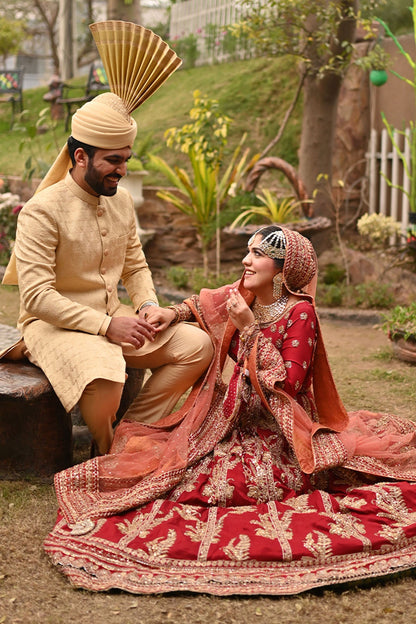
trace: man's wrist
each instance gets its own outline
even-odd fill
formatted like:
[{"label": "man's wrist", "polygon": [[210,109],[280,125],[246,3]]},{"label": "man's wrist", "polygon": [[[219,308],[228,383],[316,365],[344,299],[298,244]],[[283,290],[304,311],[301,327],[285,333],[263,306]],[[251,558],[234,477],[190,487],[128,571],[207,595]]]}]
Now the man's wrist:
[{"label": "man's wrist", "polygon": [[139,306],[138,310],[136,310],[136,314],[137,314],[143,309],[146,307],[153,306],[157,306],[158,308],[158,303],[155,302],[151,300],[147,301],[146,301]]}]

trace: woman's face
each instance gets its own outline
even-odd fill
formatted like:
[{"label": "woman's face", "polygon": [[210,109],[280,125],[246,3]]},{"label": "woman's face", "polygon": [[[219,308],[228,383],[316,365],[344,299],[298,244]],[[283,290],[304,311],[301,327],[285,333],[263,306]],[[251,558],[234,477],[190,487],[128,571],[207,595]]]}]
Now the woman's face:
[{"label": "woman's face", "polygon": [[243,280],[244,287],[257,296],[267,299],[272,298],[273,284],[273,277],[281,271],[276,266],[273,259],[267,256],[259,247],[262,237],[259,233],[248,247],[248,252],[242,262],[245,269]]}]

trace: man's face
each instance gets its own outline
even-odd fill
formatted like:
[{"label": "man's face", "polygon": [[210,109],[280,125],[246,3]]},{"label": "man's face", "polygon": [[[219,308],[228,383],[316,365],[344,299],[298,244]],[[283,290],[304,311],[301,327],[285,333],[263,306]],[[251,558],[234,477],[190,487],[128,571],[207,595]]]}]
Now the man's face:
[{"label": "man's face", "polygon": [[84,176],[84,181],[93,192],[97,195],[113,196],[117,192],[118,182],[127,172],[127,162],[131,156],[132,152],[129,146],[121,149],[111,150],[97,149],[92,159],[87,156],[87,163]]}]

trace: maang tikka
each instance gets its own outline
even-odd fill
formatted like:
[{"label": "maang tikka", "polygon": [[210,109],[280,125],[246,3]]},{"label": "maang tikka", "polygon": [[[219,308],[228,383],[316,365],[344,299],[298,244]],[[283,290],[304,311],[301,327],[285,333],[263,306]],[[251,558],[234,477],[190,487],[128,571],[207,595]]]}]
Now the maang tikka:
[{"label": "maang tikka", "polygon": [[275,300],[279,300],[282,296],[283,292],[283,279],[282,274],[281,272],[276,274],[273,278],[273,296]]}]

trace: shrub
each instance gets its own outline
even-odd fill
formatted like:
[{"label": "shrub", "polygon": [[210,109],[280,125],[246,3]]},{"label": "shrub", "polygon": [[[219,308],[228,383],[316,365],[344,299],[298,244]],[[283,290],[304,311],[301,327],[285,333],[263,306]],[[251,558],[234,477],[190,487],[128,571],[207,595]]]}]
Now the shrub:
[{"label": "shrub", "polygon": [[409,306],[396,306],[389,312],[383,315],[384,322],[383,325],[383,330],[387,332],[390,337],[392,337],[396,334],[402,334],[405,340],[412,336],[416,336],[416,302],[412,302]]},{"label": "shrub", "polygon": [[394,221],[392,217],[376,213],[370,214],[366,213],[358,220],[357,225],[358,232],[362,236],[374,247],[382,247],[388,240],[391,236],[400,235],[401,229],[400,223]]},{"label": "shrub", "polygon": [[317,296],[317,300],[318,304],[327,307],[338,307],[342,305],[345,295],[345,285],[332,283],[333,284],[322,284],[318,287]]},{"label": "shrub", "polygon": [[184,268],[180,266],[173,266],[168,269],[167,274],[167,278],[175,287],[180,289],[184,289],[188,287],[189,277],[189,271]]},{"label": "shrub", "polygon": [[239,273],[220,273],[217,277],[217,274],[213,272],[209,272],[207,277],[204,276],[204,271],[200,268],[195,268],[192,272],[190,281],[192,292],[199,293],[202,288],[216,289],[224,285],[233,283],[241,277],[242,271]]},{"label": "shrub", "polygon": [[[16,234],[17,221],[18,215],[23,205],[20,202],[19,196],[8,192],[4,193],[0,193],[0,264],[5,265],[8,263],[13,246]],[[1,183],[0,188],[4,187],[3,181],[0,181]]]},{"label": "shrub", "polygon": [[394,302],[394,295],[390,285],[371,281],[365,283],[359,284],[354,287],[354,293],[355,303],[358,307],[366,309],[383,309],[391,307]]},{"label": "shrub", "polygon": [[333,263],[329,263],[324,269],[323,275],[322,279],[324,284],[338,284],[345,280],[346,274],[345,268],[339,266]]}]

